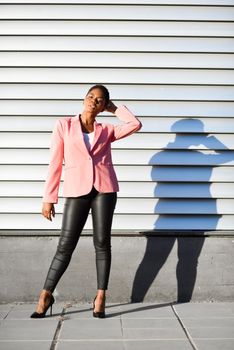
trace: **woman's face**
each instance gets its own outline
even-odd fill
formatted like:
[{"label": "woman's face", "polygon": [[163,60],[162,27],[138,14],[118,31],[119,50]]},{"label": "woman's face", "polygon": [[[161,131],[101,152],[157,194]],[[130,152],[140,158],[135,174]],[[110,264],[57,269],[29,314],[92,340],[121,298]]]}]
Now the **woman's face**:
[{"label": "woman's face", "polygon": [[104,111],[106,102],[102,90],[98,89],[99,88],[94,88],[87,94],[84,100],[84,107],[85,111],[95,113],[93,114],[97,114],[103,111]]}]

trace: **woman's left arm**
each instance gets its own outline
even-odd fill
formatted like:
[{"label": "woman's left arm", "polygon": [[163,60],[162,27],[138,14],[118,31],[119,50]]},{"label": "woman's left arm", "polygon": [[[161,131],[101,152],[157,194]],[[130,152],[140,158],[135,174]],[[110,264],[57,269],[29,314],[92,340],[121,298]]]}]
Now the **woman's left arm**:
[{"label": "woman's left arm", "polygon": [[118,140],[131,134],[141,129],[142,125],[142,124],[136,116],[124,105],[123,105],[119,107],[115,106],[113,102],[111,101],[110,101],[106,109],[108,111],[115,114],[120,120],[124,122],[123,124],[118,125],[114,126],[114,132],[113,136],[112,141]]}]

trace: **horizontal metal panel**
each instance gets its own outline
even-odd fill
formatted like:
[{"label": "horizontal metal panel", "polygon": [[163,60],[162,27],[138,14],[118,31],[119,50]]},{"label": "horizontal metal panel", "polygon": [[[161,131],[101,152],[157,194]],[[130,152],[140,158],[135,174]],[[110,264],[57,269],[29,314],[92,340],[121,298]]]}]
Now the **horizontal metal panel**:
[{"label": "horizontal metal panel", "polygon": [[[138,150],[137,153],[139,160],[145,158],[145,162],[147,162],[147,157],[151,153],[152,155],[150,159],[148,157],[148,163],[154,165],[215,165],[224,165],[228,163],[228,165],[234,165],[234,151],[221,151],[217,152],[211,151],[198,151],[194,150],[182,151],[172,151],[168,150],[160,151],[154,153],[154,155],[152,151],[144,150],[146,151]],[[123,154],[123,151],[117,150],[114,158],[120,162],[121,158],[127,156]],[[134,156],[134,151],[128,151]]]},{"label": "horizontal metal panel", "polygon": [[[41,166],[43,165],[32,165],[34,166],[26,165],[0,165],[0,181],[5,180],[9,181],[24,180],[36,181],[40,180],[45,179],[45,174],[47,173],[48,167],[47,165]],[[65,178],[64,177],[64,172],[62,172],[62,176],[61,179]]]},{"label": "horizontal metal panel", "polygon": [[[131,137],[122,139],[115,143],[113,143],[113,148],[127,148],[132,149],[136,148],[153,149],[168,149],[181,150],[192,149],[203,150],[207,149],[220,150],[234,149],[234,139],[233,134],[228,135],[218,134],[220,135],[210,134],[209,136],[203,135],[186,135],[178,134],[180,135],[170,134],[153,134],[134,133]],[[34,135],[30,135],[30,142]]]},{"label": "horizontal metal panel", "polygon": [[[191,101],[195,100],[223,101],[233,101],[234,97],[234,86],[195,86],[189,85],[185,86],[181,85],[148,85],[144,84],[140,85],[114,85],[108,84],[107,87],[113,100],[118,104],[118,100],[187,100]],[[87,84],[53,84],[53,87],[49,84],[22,84],[0,84],[0,99],[54,99],[58,100],[63,99],[83,100],[87,92],[91,86]]]},{"label": "horizontal metal panel", "polygon": [[234,188],[233,183],[193,183],[175,183],[177,184],[169,183],[150,183],[124,182],[120,182],[120,191],[124,197],[146,197],[169,198],[234,198]]},{"label": "horizontal metal panel", "polygon": [[[231,209],[234,203],[233,200],[221,200],[219,201],[214,199],[206,200],[175,200],[160,199],[155,202],[154,211],[148,211],[148,213],[165,214],[199,214],[203,215],[210,214],[234,214],[233,210]],[[141,205],[144,206],[144,203]],[[144,214],[144,209],[143,212]]]},{"label": "horizontal metal panel", "polygon": [[[140,150],[113,150],[112,152],[113,164],[128,164],[143,165],[147,164],[156,165],[212,165],[226,165],[224,164],[233,165],[234,163],[234,151],[220,151],[216,153],[212,151],[197,151],[193,150],[185,151],[174,151],[166,150],[162,151],[148,150]],[[0,149],[1,162],[4,164],[9,164],[13,163],[18,164],[44,164],[49,163],[50,155],[48,150],[40,149],[39,150],[35,149]]]},{"label": "horizontal metal panel", "polygon": [[0,59],[0,66],[13,67],[89,67],[93,68],[100,67],[109,67],[152,68],[219,68],[217,69],[225,68],[229,69],[234,68],[234,59],[233,54],[191,53],[121,53],[117,52],[113,53],[79,52],[61,52],[57,53],[51,52],[1,52]]},{"label": "horizontal metal panel", "polygon": [[[148,170],[148,177],[150,176],[151,180],[161,182],[171,182],[175,181],[182,182],[215,182],[233,182],[234,176],[234,167],[210,167],[206,166],[200,167],[193,166],[193,167],[188,166],[184,167],[176,166],[154,166],[152,168],[150,174]],[[122,168],[119,166],[118,174],[121,176],[121,171],[123,172]],[[123,181],[125,180],[124,176],[119,178]],[[132,179],[130,175],[127,179]],[[146,180],[148,179],[145,174]],[[137,178],[135,181],[139,181]],[[134,167],[132,172],[134,172]],[[143,177],[141,180],[143,181]],[[134,182],[134,176],[133,177]]]},{"label": "horizontal metal panel", "polygon": [[212,52],[216,53],[221,52],[229,53],[234,52],[234,38],[206,38],[202,37],[198,38],[193,37],[189,38],[183,37],[131,37],[127,37],[89,36],[91,37],[83,36],[59,36],[61,37],[53,36],[0,36],[0,50],[14,50],[22,51],[26,50],[33,51],[90,51],[103,52],[103,51],[140,52]]},{"label": "horizontal metal panel", "polygon": [[[210,214],[234,214],[234,199],[221,199],[217,200],[213,199],[189,199],[175,200],[171,199],[137,198],[118,198],[115,210],[115,214],[193,214],[199,214],[203,215]],[[39,198],[0,198],[0,212],[9,213],[41,213],[42,203]],[[62,199],[56,208],[56,213],[63,213],[65,199]]]},{"label": "horizontal metal panel", "polygon": [[[145,214],[141,215],[137,214],[133,215],[129,215],[114,214],[112,229],[125,230],[136,230],[136,232],[155,229],[188,230],[188,228],[191,230],[233,230],[234,226],[234,215],[225,215],[221,216],[217,215],[187,215],[183,216],[173,215],[147,215]],[[1,229],[16,229],[20,230],[37,229],[42,229],[52,230],[61,228],[62,214],[57,214],[57,215],[52,222],[46,219],[41,214],[28,214],[22,215],[21,213],[17,214],[4,214],[0,214]],[[89,217],[84,228],[85,229],[92,229],[92,222],[91,217]]]},{"label": "horizontal metal panel", "polygon": [[218,70],[186,69],[139,69],[108,68],[101,68],[97,69],[87,68],[73,68],[68,68],[7,68],[0,68],[0,82],[9,83],[76,83],[81,84],[85,83],[90,84],[98,83],[111,84],[180,84],[223,85],[234,85],[234,70]]},{"label": "horizontal metal panel", "polygon": [[[187,133],[192,134],[200,133],[198,134],[207,133],[216,133],[219,139],[219,133],[234,133],[234,118],[226,118],[222,117],[218,118],[181,118],[159,117],[144,117],[138,114],[137,114],[142,123],[142,127],[138,134],[149,132],[164,133],[176,132],[174,133]],[[0,116],[0,131],[9,132],[16,131],[29,132],[49,132],[51,133],[54,127],[56,119],[65,117],[61,115],[56,117],[47,115],[43,116],[31,115],[26,116],[22,115],[16,116]],[[102,114],[97,117],[97,122],[105,123],[118,124],[117,117]]]},{"label": "horizontal metal panel", "polygon": [[[177,135],[174,133],[166,133],[162,134],[158,133],[154,133],[146,134],[138,132],[128,137],[112,143],[112,149],[163,149],[184,150],[191,149],[204,150],[208,149],[219,150],[234,150],[234,138],[232,134],[224,135],[226,134],[210,134],[209,136],[205,135],[191,135],[181,134]],[[0,147],[5,148],[46,148],[50,145],[51,133],[7,133],[0,133]]]},{"label": "horizontal metal panel", "polygon": [[[142,127],[140,132],[164,132],[187,133],[193,134],[200,133],[216,133],[219,138],[218,133],[234,133],[234,118],[225,118],[221,116],[217,118],[205,118],[201,117],[193,118],[182,118],[158,117],[154,117],[150,118],[146,117],[140,117],[142,123]],[[18,123],[15,117],[13,122],[17,125]],[[3,124],[5,124],[4,122],[5,118],[4,117]],[[23,123],[26,124],[24,120],[23,119]],[[35,123],[37,121],[34,119]]]},{"label": "horizontal metal panel", "polygon": [[[110,0],[75,0],[69,0],[69,3],[76,4],[124,4],[136,4],[143,5],[147,4],[156,5],[186,5],[190,6],[191,5],[221,5],[225,6],[233,4],[233,0],[165,0],[147,0],[143,2],[142,0],[115,0],[110,2]],[[63,0],[37,0],[38,5],[39,4],[54,4],[52,3],[61,4],[67,4],[67,1]],[[13,3],[22,3],[22,0],[9,0],[6,2],[10,4]],[[0,3],[4,3],[5,5],[6,1],[4,0],[0,0]],[[34,1],[31,1],[32,5]],[[30,3],[31,2],[29,0],[28,3]]]},{"label": "horizontal metal panel", "polygon": [[[169,183],[139,182],[133,182],[127,181],[125,182],[119,182],[120,187],[119,196],[124,197],[136,198],[140,197],[145,198],[211,198],[234,198],[234,187],[233,183],[209,183],[208,181],[205,183]],[[2,197],[42,197],[44,186],[44,182],[9,182],[0,182],[0,192]],[[63,182],[61,182],[59,190],[59,196],[62,197],[63,187]]]},{"label": "horizontal metal panel", "polygon": [[50,5],[34,5],[29,4],[13,5],[1,5],[0,19],[78,19],[82,20],[86,19],[123,20],[172,20],[209,21],[232,21],[234,16],[234,9],[231,7],[197,6],[156,6],[158,7],[147,5],[144,6],[130,5],[121,6],[123,5],[89,5],[88,9],[86,5],[79,4],[75,5],[58,5],[54,4]]},{"label": "horizontal metal panel", "polygon": [[155,218],[154,225],[154,229],[172,229],[170,230],[176,229],[185,230],[189,228],[191,230],[226,230],[232,230],[234,226],[234,215],[225,215],[221,216],[217,215],[211,216],[206,215],[188,216],[164,215]]},{"label": "horizontal metal panel", "polygon": [[[234,117],[234,102],[207,102],[199,101],[201,102],[163,101],[132,101],[128,102],[124,101],[119,101],[118,105],[126,104],[136,115],[157,116],[167,116],[196,117],[200,116],[223,117]],[[28,100],[0,100],[0,108],[1,114],[13,114],[30,115],[34,114],[45,115],[51,114],[52,115],[74,115],[83,110],[83,102],[77,101],[67,101],[57,100],[48,101],[42,100],[38,101]]]},{"label": "horizontal metal panel", "polygon": [[67,20],[52,21],[46,20],[40,20],[35,26],[35,20],[19,20],[21,21],[3,20],[0,21],[0,34],[3,35],[96,35],[106,35],[110,36],[115,35],[119,36],[120,35],[127,36],[131,35],[136,36],[171,36],[175,37],[180,36],[191,37],[189,36],[214,37],[233,37],[234,24],[226,22],[200,22],[198,23],[190,21],[187,18],[187,21],[178,23],[177,21],[167,22],[169,21],[140,21],[142,22],[121,20],[121,26],[119,21],[112,21],[108,20],[102,21],[95,20],[91,21]]},{"label": "horizontal metal panel", "polygon": [[[119,181],[139,181],[137,182],[145,181],[174,182],[234,182],[234,167],[208,167],[204,166],[200,167],[192,166],[183,167],[177,166],[157,166],[143,165],[139,166],[135,165],[116,165],[115,170]],[[9,181],[18,181],[22,180],[35,181],[44,181],[48,169],[46,165],[0,165],[0,180]],[[64,172],[62,172],[61,181],[64,179]]]},{"label": "horizontal metal panel", "polygon": [[[212,165],[216,166],[219,165],[234,165],[234,151],[219,151],[217,154],[213,151],[197,151],[193,150],[183,151],[176,151],[166,150],[162,151],[152,150],[117,150],[113,149],[112,154],[113,164],[142,165],[148,164],[155,165],[205,165],[203,166]],[[48,164],[50,159],[49,150],[45,149],[0,149],[0,158],[2,164]]]}]

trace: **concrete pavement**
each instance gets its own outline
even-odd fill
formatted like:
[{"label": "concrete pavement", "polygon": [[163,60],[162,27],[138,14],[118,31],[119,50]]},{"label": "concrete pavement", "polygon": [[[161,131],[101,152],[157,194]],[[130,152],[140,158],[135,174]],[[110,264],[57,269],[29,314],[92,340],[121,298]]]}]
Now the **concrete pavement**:
[{"label": "concrete pavement", "polygon": [[234,350],[234,303],[153,303],[107,304],[106,311],[107,319],[96,319],[92,317],[91,304],[67,303],[56,302],[53,307],[53,315],[42,319],[31,319],[30,315],[35,309],[37,303],[13,303],[0,305],[0,350],[98,350],[158,350],[189,350],[193,349],[206,350]]}]

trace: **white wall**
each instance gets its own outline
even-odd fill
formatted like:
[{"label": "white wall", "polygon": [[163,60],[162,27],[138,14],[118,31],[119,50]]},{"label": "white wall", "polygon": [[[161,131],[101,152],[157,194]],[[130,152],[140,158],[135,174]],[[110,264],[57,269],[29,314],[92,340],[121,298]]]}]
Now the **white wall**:
[{"label": "white wall", "polygon": [[[82,107],[82,100],[88,88],[95,83],[103,83],[108,87],[115,104],[126,104],[142,121],[143,127],[138,133],[113,144],[113,159],[120,184],[120,192],[112,229],[125,230],[177,229],[184,230],[234,230],[234,111],[233,107],[234,87],[233,57],[234,47],[234,1],[208,0],[144,1],[68,1],[43,1],[27,1],[17,5],[17,1],[0,1],[0,200],[0,229],[31,230],[60,229],[64,200],[61,196],[55,208],[57,215],[52,223],[42,217],[41,212],[42,195],[49,159],[50,136],[56,119],[65,116],[78,114]],[[114,117],[104,113],[98,120],[116,123]],[[62,196],[63,175],[59,192]],[[92,228],[90,219],[85,228]]]}]

